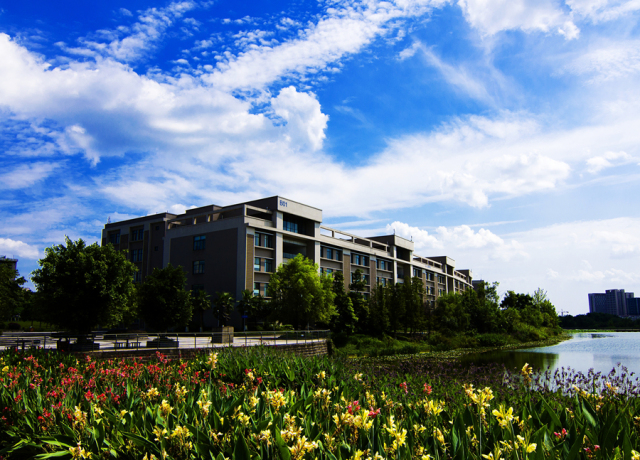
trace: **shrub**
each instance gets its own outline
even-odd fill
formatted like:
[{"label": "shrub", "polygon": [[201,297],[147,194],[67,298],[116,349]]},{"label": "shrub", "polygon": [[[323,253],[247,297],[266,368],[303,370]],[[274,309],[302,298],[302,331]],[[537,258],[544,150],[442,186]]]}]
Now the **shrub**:
[{"label": "shrub", "polygon": [[13,322],[9,322],[7,326],[7,329],[12,330],[20,330],[21,328],[20,324]]},{"label": "shrub", "polygon": [[486,334],[482,334],[478,336],[478,342],[480,346],[485,347],[494,347],[506,345],[508,343],[508,339],[504,336],[499,334],[488,333]]}]

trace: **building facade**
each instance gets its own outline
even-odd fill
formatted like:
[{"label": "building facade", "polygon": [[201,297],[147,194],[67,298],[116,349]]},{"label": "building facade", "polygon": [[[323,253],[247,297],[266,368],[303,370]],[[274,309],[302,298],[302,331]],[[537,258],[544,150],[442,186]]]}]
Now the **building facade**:
[{"label": "building facade", "polygon": [[18,259],[8,257],[3,255],[4,256],[0,256],[0,264],[10,267],[12,270],[17,271],[17,267]]},{"label": "building facade", "polygon": [[589,313],[605,313],[624,317],[629,316],[640,316],[640,298],[635,298],[633,292],[627,292],[623,289],[613,289],[604,291],[606,293],[592,293],[588,294],[589,304]]},{"label": "building facade", "polygon": [[224,207],[212,205],[191,209],[180,215],[164,213],[106,224],[102,232],[102,245],[112,244],[118,249],[128,251],[128,257],[139,269],[135,280],[141,282],[155,269],[170,264],[182,267],[187,272],[188,288],[195,290],[205,289],[212,297],[217,292],[229,292],[239,299],[243,290],[247,289],[266,297],[270,277],[279,265],[301,254],[316,263],[322,273],[344,272],[346,290],[356,271],[360,270],[367,284],[365,296],[378,284],[402,283],[409,277],[419,277],[425,286],[427,302],[434,303],[440,295],[472,289],[472,270],[457,270],[453,259],[445,256],[425,257],[414,254],[414,243],[394,234],[365,238],[322,226],[322,210],[279,196],[275,196]]}]

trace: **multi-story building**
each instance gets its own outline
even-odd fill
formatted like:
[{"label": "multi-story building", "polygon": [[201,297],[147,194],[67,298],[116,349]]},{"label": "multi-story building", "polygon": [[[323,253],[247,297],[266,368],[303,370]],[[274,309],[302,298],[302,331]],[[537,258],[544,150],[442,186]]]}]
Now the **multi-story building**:
[{"label": "multi-story building", "polygon": [[324,273],[343,272],[347,290],[356,270],[360,270],[366,282],[366,296],[376,284],[384,285],[404,282],[409,277],[421,278],[426,289],[426,301],[433,304],[440,295],[472,289],[472,270],[456,270],[454,260],[446,256],[424,257],[414,254],[414,243],[395,234],[365,238],[322,226],[322,210],[278,196],[223,207],[212,205],[191,209],[180,215],[164,213],[113,223],[106,224],[102,233],[102,245],[113,244],[117,249],[127,250],[131,261],[137,265],[136,281],[143,281],[153,270],[167,265],[182,266],[187,273],[188,287],[194,290],[204,289],[213,296],[217,292],[229,292],[239,298],[245,288],[266,297],[270,277],[277,267],[300,254],[314,261]]},{"label": "multi-story building", "polygon": [[17,271],[17,267],[18,259],[13,258],[9,258],[5,256],[0,256],[0,264],[7,266],[9,266],[12,270]]},{"label": "multi-story building", "polygon": [[640,316],[640,298],[635,298],[633,292],[627,292],[623,289],[613,289],[604,291],[606,293],[592,293],[588,294],[589,304],[589,313],[606,313],[619,316]]}]

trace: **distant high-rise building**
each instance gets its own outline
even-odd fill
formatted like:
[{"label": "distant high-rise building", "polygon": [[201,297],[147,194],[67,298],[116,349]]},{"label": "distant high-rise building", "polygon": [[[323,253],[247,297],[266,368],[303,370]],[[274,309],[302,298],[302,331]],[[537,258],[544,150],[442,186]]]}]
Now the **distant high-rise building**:
[{"label": "distant high-rise building", "polygon": [[588,293],[589,303],[589,313],[607,313],[606,300],[606,294],[602,293]]},{"label": "distant high-rise building", "polygon": [[588,294],[589,302],[589,313],[606,313],[619,316],[640,316],[640,298],[635,298],[634,292],[627,292],[623,289],[610,289],[603,293],[592,293]]}]

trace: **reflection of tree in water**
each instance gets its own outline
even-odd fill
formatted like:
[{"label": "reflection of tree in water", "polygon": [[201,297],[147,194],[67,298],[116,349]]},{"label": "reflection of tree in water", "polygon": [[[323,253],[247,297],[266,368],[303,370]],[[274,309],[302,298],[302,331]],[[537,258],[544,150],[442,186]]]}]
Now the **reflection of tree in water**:
[{"label": "reflection of tree in water", "polygon": [[497,351],[475,354],[466,356],[460,359],[463,363],[486,364],[493,363],[504,364],[505,368],[510,369],[521,369],[526,362],[536,370],[545,370],[549,367],[554,370],[558,361],[558,354],[552,353],[544,353],[520,351]]}]

